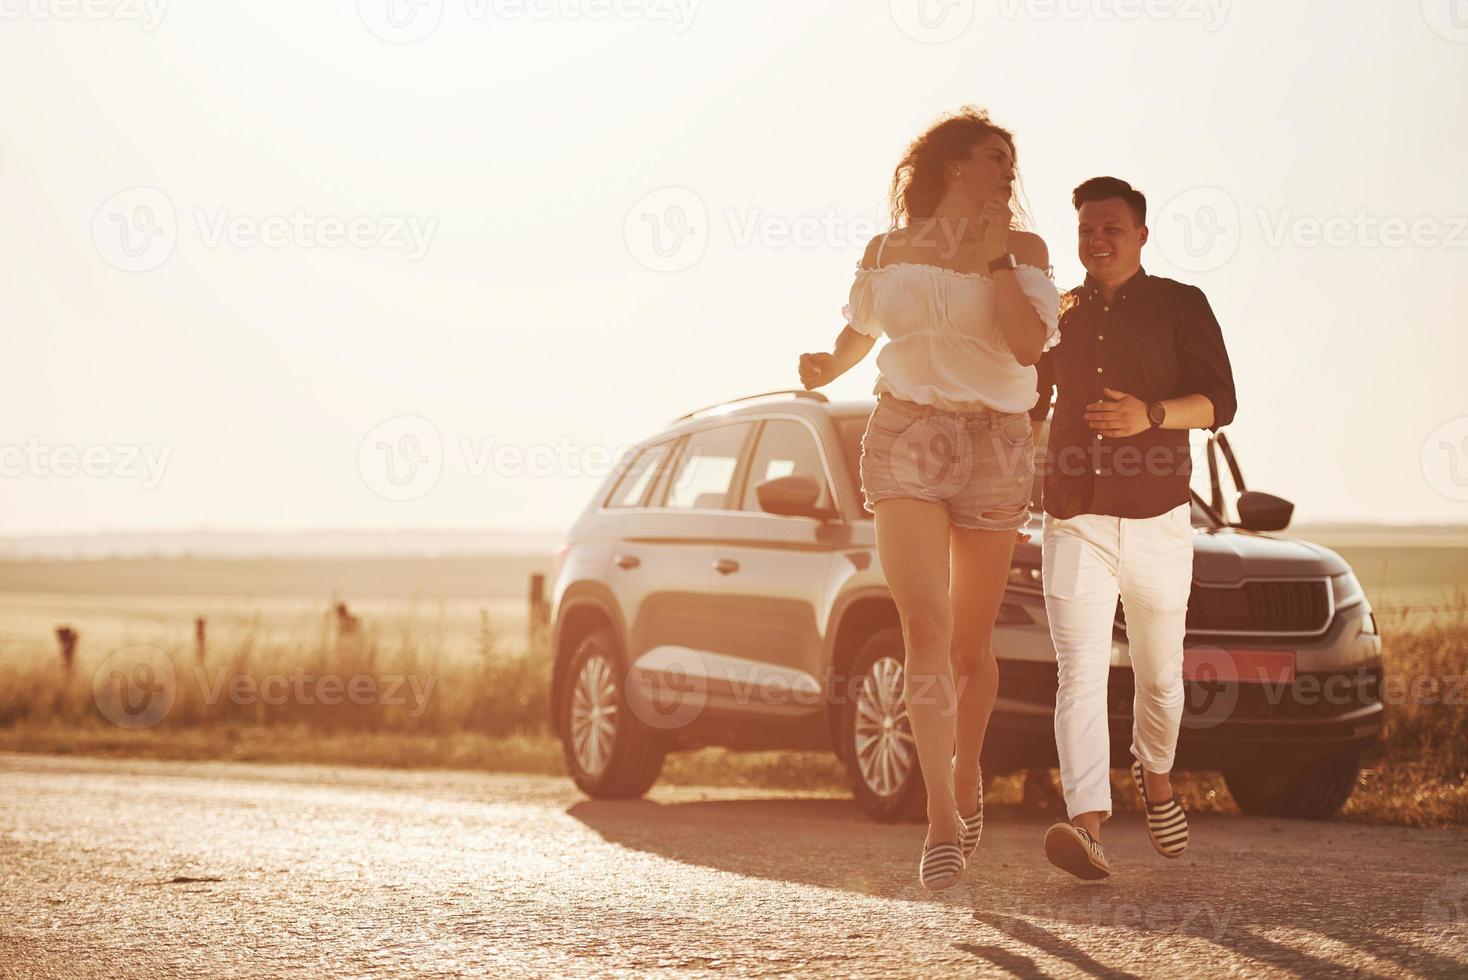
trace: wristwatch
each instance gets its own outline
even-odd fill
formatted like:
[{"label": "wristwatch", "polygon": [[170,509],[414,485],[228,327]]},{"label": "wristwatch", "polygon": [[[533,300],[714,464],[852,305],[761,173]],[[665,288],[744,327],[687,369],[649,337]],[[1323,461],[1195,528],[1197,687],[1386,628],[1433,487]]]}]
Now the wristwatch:
[{"label": "wristwatch", "polygon": [[990,273],[994,273],[998,271],[1006,269],[1013,270],[1017,268],[1017,262],[1012,253],[1007,253],[989,262],[987,268]]},{"label": "wristwatch", "polygon": [[1164,403],[1160,401],[1148,403],[1147,410],[1147,414],[1152,428],[1160,428],[1165,420],[1166,411]]}]

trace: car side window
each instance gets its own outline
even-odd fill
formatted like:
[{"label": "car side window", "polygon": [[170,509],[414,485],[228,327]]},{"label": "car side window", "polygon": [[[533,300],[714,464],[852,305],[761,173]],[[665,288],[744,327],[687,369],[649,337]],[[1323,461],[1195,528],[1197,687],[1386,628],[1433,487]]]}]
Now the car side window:
[{"label": "car side window", "polygon": [[738,465],[741,449],[752,427],[750,422],[710,427],[690,434],[686,439],[667,485],[665,507],[669,509],[727,509],[735,473]]},{"label": "car side window", "polygon": [[668,441],[643,448],[629,463],[608,497],[604,506],[608,508],[623,508],[641,506],[647,491],[659,469],[659,464],[672,446],[672,442]]},{"label": "car side window", "polygon": [[774,419],[766,422],[759,437],[744,484],[741,510],[762,512],[756,490],[761,483],[789,475],[805,475],[814,478],[821,490],[816,504],[821,507],[832,507],[832,501],[819,446],[811,432],[802,423],[787,419]]}]

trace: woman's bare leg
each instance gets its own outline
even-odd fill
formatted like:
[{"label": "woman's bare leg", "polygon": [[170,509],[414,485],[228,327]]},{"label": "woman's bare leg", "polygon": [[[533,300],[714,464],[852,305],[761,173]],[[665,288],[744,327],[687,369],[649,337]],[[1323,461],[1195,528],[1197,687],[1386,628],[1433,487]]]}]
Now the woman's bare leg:
[{"label": "woman's bare leg", "polygon": [[929,831],[928,843],[958,841],[958,831],[951,770],[958,705],[950,663],[952,613],[949,596],[949,517],[945,505],[911,498],[893,498],[873,504],[877,547],[884,575],[900,614],[906,654],[905,689],[908,714],[927,791]]},{"label": "woman's bare leg", "polygon": [[998,671],[992,647],[993,628],[1002,602],[1016,540],[1015,531],[995,531],[952,527],[950,596],[954,627],[949,655],[960,695],[956,731],[956,754],[954,785],[957,806],[965,816],[979,808],[979,762],[987,727],[997,696]]}]

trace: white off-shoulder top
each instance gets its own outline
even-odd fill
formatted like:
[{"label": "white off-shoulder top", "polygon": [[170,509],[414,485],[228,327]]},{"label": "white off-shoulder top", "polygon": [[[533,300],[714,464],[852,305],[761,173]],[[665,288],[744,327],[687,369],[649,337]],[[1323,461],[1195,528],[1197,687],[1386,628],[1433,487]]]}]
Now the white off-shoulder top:
[{"label": "white off-shoulder top", "polygon": [[[1037,403],[1036,367],[1020,365],[1009,348],[998,325],[993,279],[979,273],[962,273],[932,265],[912,263],[880,264],[885,237],[876,254],[877,268],[858,268],[843,315],[852,329],[877,339],[885,334],[889,340],[877,357],[879,375],[872,393],[887,391],[899,398],[951,410],[990,409],[1003,412],[1026,412]],[[1024,264],[1014,271],[1019,284],[1048,329],[1044,351],[1059,343],[1059,292],[1045,271]]]}]

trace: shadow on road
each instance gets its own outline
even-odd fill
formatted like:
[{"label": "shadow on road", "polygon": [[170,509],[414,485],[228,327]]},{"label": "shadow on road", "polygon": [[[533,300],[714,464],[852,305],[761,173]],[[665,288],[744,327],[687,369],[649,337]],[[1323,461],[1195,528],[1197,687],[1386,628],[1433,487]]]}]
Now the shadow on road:
[{"label": "shadow on road", "polygon": [[[920,825],[874,823],[847,800],[773,798],[665,803],[653,801],[581,801],[567,812],[610,842],[680,862],[739,875],[846,891],[912,903],[915,916],[934,906],[971,911],[972,919],[1091,975],[1122,977],[1055,932],[1097,928],[1130,942],[1157,943],[1160,956],[1178,939],[1195,938],[1280,970],[1306,975],[1339,972],[1362,953],[1376,959],[1381,970],[1462,976],[1464,961],[1435,952],[1430,943],[1401,939],[1386,930],[1423,930],[1425,897],[1455,860],[1462,868],[1467,848],[1458,838],[1434,870],[1409,875],[1394,865],[1388,848],[1346,845],[1344,839],[1383,833],[1375,828],[1230,817],[1196,816],[1194,846],[1182,860],[1166,861],[1152,852],[1139,817],[1123,814],[1107,824],[1107,851],[1118,874],[1104,882],[1084,883],[1064,876],[1045,861],[1040,841],[1052,816],[1000,805],[988,808],[983,843],[961,886],[934,899],[918,886],[915,869],[924,833]],[[1029,975],[1038,972],[1034,960],[992,944],[989,930],[976,930],[953,945],[999,969]]]}]

